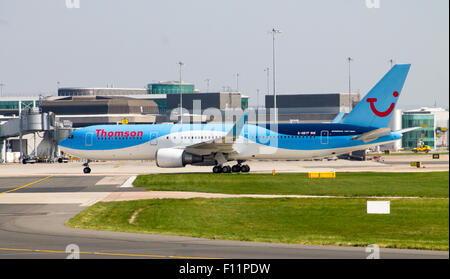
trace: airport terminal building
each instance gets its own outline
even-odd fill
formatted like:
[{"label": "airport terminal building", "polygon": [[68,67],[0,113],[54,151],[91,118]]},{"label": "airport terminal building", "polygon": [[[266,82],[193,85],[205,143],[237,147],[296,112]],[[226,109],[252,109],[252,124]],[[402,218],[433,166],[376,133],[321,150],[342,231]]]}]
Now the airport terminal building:
[{"label": "airport terminal building", "polygon": [[449,144],[448,128],[449,126],[449,111],[442,108],[425,108],[404,111],[402,117],[402,128],[422,127],[420,129],[403,134],[402,143],[403,148],[411,149],[417,147],[422,142],[427,145],[429,145],[431,149],[439,149],[448,148]]},{"label": "airport terminal building", "polygon": [[[225,116],[227,111],[250,109],[256,111],[258,115],[265,115],[265,119],[257,119],[258,123],[273,121],[272,113],[274,106],[274,95],[265,95],[265,108],[248,108],[248,97],[239,92],[198,92],[193,84],[169,81],[148,84],[146,88],[121,88],[105,87],[99,88],[73,87],[59,88],[57,96],[17,97],[0,97],[0,141],[1,153],[17,152],[21,145],[15,141],[19,140],[18,127],[12,127],[24,112],[40,113],[43,120],[51,114],[54,124],[46,130],[24,131],[21,151],[25,152],[44,153],[54,156],[57,152],[57,142],[72,130],[81,127],[100,124],[130,124],[171,123],[179,121],[180,93],[181,89],[183,107],[191,120],[206,122],[212,119],[203,112],[208,108],[216,108]],[[336,117],[343,117],[357,105],[361,98],[359,93],[334,93],[312,94],[294,93],[294,94],[277,94],[277,103],[278,119],[280,123],[332,122]],[[420,139],[432,148],[448,148],[449,143],[448,130],[448,110],[433,108],[422,108],[417,110],[395,111],[390,128],[394,130],[420,126],[421,130],[406,133],[401,141],[390,146],[381,147],[386,149],[397,150],[401,148],[410,149],[416,147]],[[196,115],[194,103],[202,104],[200,115]],[[38,152],[42,140],[47,147]],[[236,121],[234,119],[223,117],[224,121]],[[6,161],[6,155],[2,155],[2,160]]]},{"label": "airport terminal building", "polygon": [[[340,113],[347,113],[353,109],[360,101],[360,93],[335,93],[313,94],[277,94],[277,101],[278,119],[280,123],[294,123],[317,122],[331,122]],[[274,108],[274,99],[273,95],[265,95],[265,107],[267,111]]]}]

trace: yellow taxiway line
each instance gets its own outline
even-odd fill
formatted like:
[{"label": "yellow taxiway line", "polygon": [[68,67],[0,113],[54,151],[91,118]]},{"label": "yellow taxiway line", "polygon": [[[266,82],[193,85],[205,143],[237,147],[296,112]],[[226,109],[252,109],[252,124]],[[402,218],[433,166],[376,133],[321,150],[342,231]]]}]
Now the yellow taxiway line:
[{"label": "yellow taxiway line", "polygon": [[22,186],[20,186],[16,188],[6,191],[0,193],[1,194],[12,192],[26,187],[39,182],[43,181],[52,177],[53,176],[48,176],[44,178],[43,178],[27,184]]},{"label": "yellow taxiway line", "polygon": [[[172,256],[155,255],[145,254],[133,254],[119,253],[97,252],[86,252],[80,251],[79,254],[94,255],[120,256],[132,257],[136,257],[159,258],[163,258],[186,259],[222,259],[220,258],[214,258],[198,257],[194,257]],[[68,254],[72,254],[73,252],[60,251],[52,250],[28,249],[8,248],[7,248],[0,248],[0,251],[9,251],[26,252],[49,253],[56,253],[61,254],[63,253]]]}]

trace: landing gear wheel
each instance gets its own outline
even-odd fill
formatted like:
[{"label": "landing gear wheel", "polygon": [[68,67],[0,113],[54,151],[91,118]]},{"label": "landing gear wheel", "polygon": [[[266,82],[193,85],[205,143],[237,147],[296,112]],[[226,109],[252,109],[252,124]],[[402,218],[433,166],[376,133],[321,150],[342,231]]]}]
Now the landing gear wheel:
[{"label": "landing gear wheel", "polygon": [[224,173],[231,173],[232,170],[230,166],[223,166],[222,171]]},{"label": "landing gear wheel", "polygon": [[213,173],[221,173],[222,171],[222,167],[220,166],[214,166],[213,169]]},{"label": "landing gear wheel", "polygon": [[91,169],[89,167],[85,167],[83,170],[84,173],[87,174],[91,172]]},{"label": "landing gear wheel", "polygon": [[246,173],[248,173],[250,171],[250,167],[247,165],[242,165],[241,168],[241,172]]},{"label": "landing gear wheel", "polygon": [[241,171],[241,166],[239,165],[233,165],[231,169],[233,171],[231,172],[237,173]]}]

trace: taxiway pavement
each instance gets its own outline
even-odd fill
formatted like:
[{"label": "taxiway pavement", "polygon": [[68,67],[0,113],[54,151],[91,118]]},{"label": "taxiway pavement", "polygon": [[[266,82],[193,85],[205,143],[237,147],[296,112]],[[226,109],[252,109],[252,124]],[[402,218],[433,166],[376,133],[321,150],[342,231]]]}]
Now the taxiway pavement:
[{"label": "taxiway pavement", "polygon": [[[71,254],[65,251],[75,244],[80,250],[80,258],[147,258],[151,259],[172,258],[254,258],[310,259],[323,258],[329,259],[342,258],[366,258],[367,254],[364,247],[317,246],[219,240],[172,236],[99,231],[69,228],[64,225],[66,221],[93,203],[121,193],[136,193],[145,189],[126,187],[121,187],[129,180],[129,176],[111,175],[107,176],[83,175],[73,176],[66,175],[62,176],[42,176],[0,177],[0,258],[65,258]],[[381,258],[449,258],[449,252],[399,249],[381,249],[380,254]]]}]

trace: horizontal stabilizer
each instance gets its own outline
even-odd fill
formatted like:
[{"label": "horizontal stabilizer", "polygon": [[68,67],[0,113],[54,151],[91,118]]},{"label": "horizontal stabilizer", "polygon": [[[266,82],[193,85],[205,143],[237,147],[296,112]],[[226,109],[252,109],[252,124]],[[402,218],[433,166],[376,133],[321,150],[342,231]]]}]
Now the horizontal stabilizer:
[{"label": "horizontal stabilizer", "polygon": [[380,137],[384,136],[389,135],[391,131],[390,128],[380,128],[371,131],[351,138],[353,140],[360,140],[364,141],[364,143],[376,140],[377,139]]},{"label": "horizontal stabilizer", "polygon": [[394,132],[402,134],[408,132],[419,129],[421,129],[421,127],[413,127],[411,128],[407,128],[395,131]]}]

